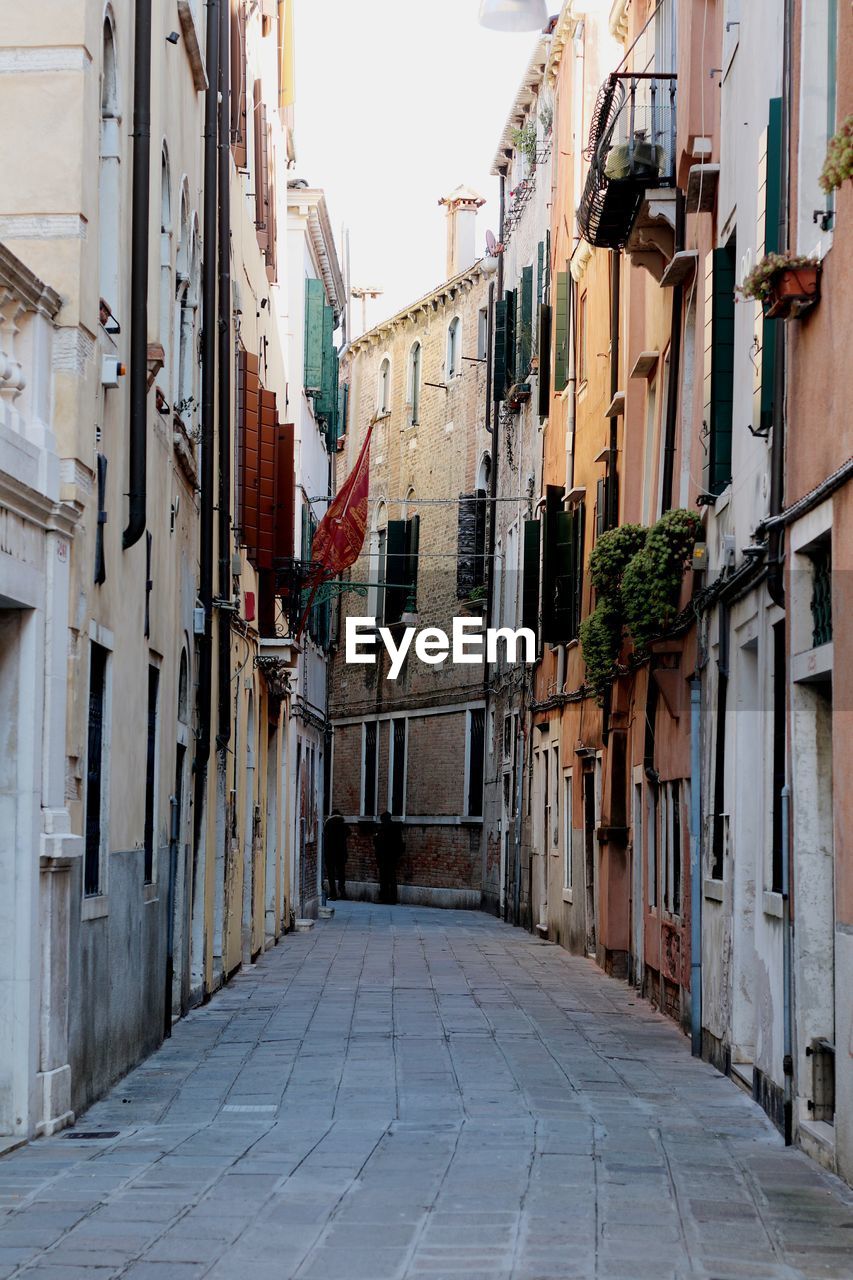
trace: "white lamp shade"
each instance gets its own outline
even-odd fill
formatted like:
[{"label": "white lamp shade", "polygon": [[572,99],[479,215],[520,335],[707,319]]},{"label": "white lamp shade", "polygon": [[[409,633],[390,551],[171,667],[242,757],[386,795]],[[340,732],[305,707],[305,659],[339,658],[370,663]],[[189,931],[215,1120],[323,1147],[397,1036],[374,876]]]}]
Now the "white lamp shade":
[{"label": "white lamp shade", "polygon": [[548,21],[548,13],[545,0],[482,0],[479,15],[480,25],[496,30],[512,32],[532,30],[542,30]]}]

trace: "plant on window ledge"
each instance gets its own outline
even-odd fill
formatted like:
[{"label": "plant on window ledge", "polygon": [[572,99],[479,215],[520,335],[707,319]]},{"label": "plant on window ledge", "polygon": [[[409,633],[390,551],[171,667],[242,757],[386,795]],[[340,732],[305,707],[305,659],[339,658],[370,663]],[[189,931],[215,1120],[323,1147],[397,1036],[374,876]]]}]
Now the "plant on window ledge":
[{"label": "plant on window ledge", "polygon": [[520,128],[513,129],[510,134],[511,141],[516,150],[523,154],[531,166],[536,165],[537,155],[537,131],[535,123],[529,123]]},{"label": "plant on window ledge", "polygon": [[665,631],[677,612],[682,579],[701,526],[700,518],[696,512],[679,509],[668,512],[650,529],[635,525],[624,525],[604,533],[598,540],[590,557],[589,574],[597,596],[597,607],[580,625],[580,639],[586,670],[586,681],[601,704],[607,689],[615,675],[625,632],[631,638],[636,655],[643,655],[650,642]]},{"label": "plant on window ledge", "polygon": [[853,178],[853,115],[848,115],[837,131],[829,141],[825,160],[819,179],[819,183],[823,191],[828,195],[842,186],[846,180]]},{"label": "plant on window ledge", "polygon": [[819,301],[821,263],[812,257],[784,253],[767,253],[753,268],[736,290],[740,295],[760,302],[768,318],[796,318]]},{"label": "plant on window ledge", "polygon": [[553,126],[553,107],[549,102],[543,105],[539,115],[539,119],[543,127],[544,132],[546,136],[550,134]]}]

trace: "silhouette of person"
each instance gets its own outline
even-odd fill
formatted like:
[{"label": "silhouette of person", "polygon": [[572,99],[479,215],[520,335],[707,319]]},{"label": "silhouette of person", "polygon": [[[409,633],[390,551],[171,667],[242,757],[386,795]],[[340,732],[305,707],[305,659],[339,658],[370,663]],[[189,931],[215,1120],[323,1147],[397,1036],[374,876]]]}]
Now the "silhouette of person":
[{"label": "silhouette of person", "polygon": [[334,808],[324,824],[324,857],[329,888],[328,898],[333,901],[337,897],[347,899],[345,880],[348,851],[348,832],[346,824],[339,810]]},{"label": "silhouette of person", "polygon": [[403,840],[400,826],[393,822],[391,814],[386,810],[380,815],[380,824],[374,836],[374,844],[378,868],[379,882],[379,901],[391,905],[396,904],[398,899],[397,876],[397,867],[403,852]]}]

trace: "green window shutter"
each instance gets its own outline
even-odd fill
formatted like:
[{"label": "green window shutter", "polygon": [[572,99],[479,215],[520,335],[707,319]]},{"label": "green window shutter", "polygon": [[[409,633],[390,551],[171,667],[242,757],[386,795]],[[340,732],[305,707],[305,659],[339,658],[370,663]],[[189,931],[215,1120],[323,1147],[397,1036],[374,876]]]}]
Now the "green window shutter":
[{"label": "green window shutter", "polygon": [[542,303],[539,308],[539,326],[538,346],[539,356],[538,379],[538,412],[541,417],[548,417],[550,410],[551,375],[551,349],[552,311],[549,305]]},{"label": "green window shutter", "polygon": [[311,278],[306,280],[304,336],[304,387],[307,392],[320,393],[322,389],[323,367],[324,311],[326,305],[324,286],[321,280]]},{"label": "green window shutter", "polygon": [[554,389],[557,393],[566,387],[568,380],[568,345],[569,341],[568,320],[569,272],[558,272],[557,277],[556,302],[556,313],[554,319],[555,351],[554,376]]},{"label": "green window shutter", "polygon": [[507,304],[505,300],[499,300],[495,306],[495,337],[493,359],[493,393],[495,401],[501,401],[505,395],[507,382],[506,371],[506,334]]},{"label": "green window shutter", "polygon": [[537,307],[541,305],[544,299],[544,241],[539,241],[537,251],[537,292],[536,299]]},{"label": "green window shutter", "polygon": [[532,630],[538,639],[539,625],[539,593],[541,525],[539,520],[524,520],[523,557],[522,608],[522,627]]},{"label": "green window shutter", "polygon": [[580,618],[583,564],[583,538],[584,516],[583,508],[579,507],[570,512],[557,511],[550,521],[550,534],[553,546],[550,558],[552,572],[550,581],[551,603],[551,635],[547,638],[556,643],[566,643],[577,638]]},{"label": "green window shutter", "polygon": [[548,229],[545,236],[544,267],[544,298],[547,302],[551,303],[551,279],[550,256],[550,230]]},{"label": "green window shutter", "polygon": [[[781,187],[782,161],[781,98],[770,99],[767,130],[762,133],[759,145],[758,190],[757,197],[756,262],[767,253],[777,252],[779,248],[779,223],[782,194]],[[760,302],[755,302],[755,343],[752,355],[754,367],[753,418],[753,430],[766,435],[772,426],[775,368],[776,320],[765,318]]]},{"label": "green window shutter", "polygon": [[314,406],[315,415],[325,420],[327,437],[331,448],[336,431],[338,364],[338,357],[334,342],[334,310],[329,306],[324,304],[323,321],[322,369],[321,392],[315,399]]},{"label": "green window shutter", "polygon": [[407,522],[404,520],[388,521],[387,530],[385,574],[386,585],[384,596],[384,623],[388,625],[399,622],[405,607],[407,595],[406,587],[408,562],[407,549]]},{"label": "green window shutter", "polygon": [[411,587],[411,591],[407,590],[406,597],[408,602],[409,596],[416,605],[417,595],[418,569],[419,561],[419,517],[416,513],[406,523],[406,583]]},{"label": "green window shutter", "polygon": [[733,402],[734,312],[735,265],[733,253],[726,247],[709,252],[706,258],[705,278],[703,417],[707,433],[707,447],[705,471],[706,490],[715,494],[721,493],[731,480]]},{"label": "green window shutter", "polygon": [[529,372],[533,349],[533,266],[523,267],[520,295],[521,293],[519,347],[519,364],[517,374],[519,380],[526,380]]},{"label": "green window shutter", "polygon": [[563,515],[562,506],[563,490],[561,486],[547,485],[546,490],[546,498],[542,522],[542,623],[541,636],[543,641],[556,644],[559,640],[556,612],[556,580],[560,572],[558,552],[558,532],[559,518]]},{"label": "green window shutter", "polygon": [[506,291],[506,323],[505,344],[506,390],[513,386],[517,378],[516,359],[516,325],[517,303],[517,291]]}]

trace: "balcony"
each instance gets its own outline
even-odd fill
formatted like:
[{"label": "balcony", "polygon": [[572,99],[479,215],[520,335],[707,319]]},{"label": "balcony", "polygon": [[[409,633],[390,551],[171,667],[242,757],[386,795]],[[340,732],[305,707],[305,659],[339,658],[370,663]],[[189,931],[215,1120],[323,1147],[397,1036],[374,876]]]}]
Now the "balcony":
[{"label": "balcony", "polygon": [[651,72],[612,73],[600,90],[593,117],[588,146],[584,153],[590,165],[577,214],[577,222],[582,235],[593,247],[620,249],[625,246],[647,190],[675,187],[676,75]]}]

